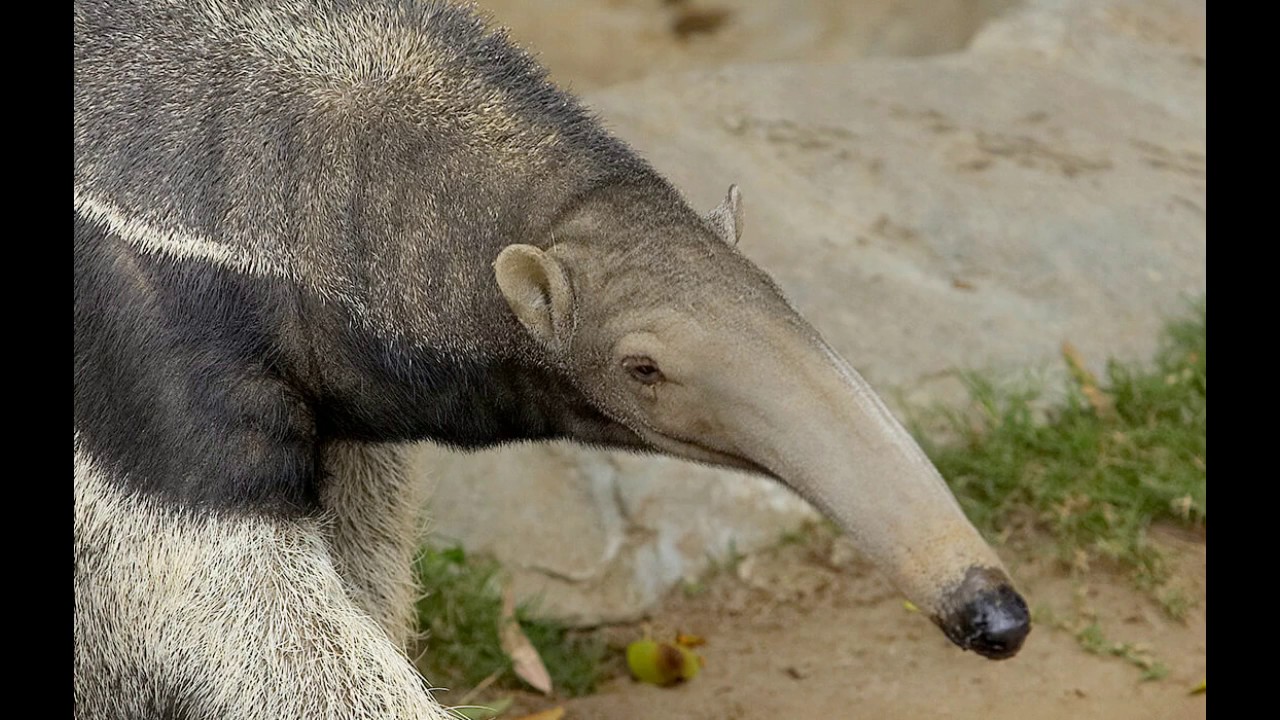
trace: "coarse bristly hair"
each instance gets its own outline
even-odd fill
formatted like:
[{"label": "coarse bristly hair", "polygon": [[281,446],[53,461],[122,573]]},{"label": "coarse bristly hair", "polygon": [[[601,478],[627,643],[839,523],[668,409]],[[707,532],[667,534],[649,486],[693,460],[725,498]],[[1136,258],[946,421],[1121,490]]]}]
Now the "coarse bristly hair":
[{"label": "coarse bristly hair", "polygon": [[420,503],[393,444],[423,438],[468,448],[552,436],[629,447],[636,439],[596,409],[559,367],[533,346],[493,284],[491,264],[502,247],[515,241],[549,247],[557,221],[604,196],[635,204],[636,223],[702,223],[671,186],[548,79],[535,62],[468,10],[437,1],[76,0],[74,142],[75,703],[77,717],[292,718],[446,717],[404,655],[413,587],[408,575]]},{"label": "coarse bristly hair", "polygon": [[419,497],[397,444],[428,440],[463,448],[554,438],[665,454],[779,478],[839,523],[873,562],[957,644],[996,660],[1016,655],[1030,628],[1029,612],[1001,564],[922,451],[866,382],[790,304],[769,276],[736,249],[742,210],[735,190],[707,217],[693,211],[670,184],[548,80],[535,63],[468,10],[429,0],[76,0],[75,5],[74,193],[75,696],[77,717],[321,718],[442,717],[444,713],[404,655]]}]

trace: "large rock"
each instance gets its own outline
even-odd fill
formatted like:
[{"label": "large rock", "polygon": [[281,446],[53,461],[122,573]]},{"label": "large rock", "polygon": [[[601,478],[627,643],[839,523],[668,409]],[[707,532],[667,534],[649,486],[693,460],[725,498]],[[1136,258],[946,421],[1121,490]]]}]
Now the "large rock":
[{"label": "large rock", "polygon": [[970,49],[973,53],[996,54],[1011,62],[1045,62],[1100,83],[1120,88],[1186,119],[1203,129],[1206,121],[1206,5],[1205,0],[1031,0],[1019,11],[992,18],[971,40]]},{"label": "large rock", "polygon": [[633,618],[683,578],[692,580],[712,562],[739,549],[750,550],[776,541],[780,534],[816,516],[808,505],[775,483],[665,458],[647,458],[555,445],[518,447],[466,456],[422,445],[421,458],[431,476],[439,478],[430,508],[430,539],[434,544],[460,542],[472,550],[494,554],[512,571],[518,597],[541,599],[539,611],[578,624]]},{"label": "large rock", "polygon": [[[896,389],[915,402],[955,398],[954,368],[1010,368],[1047,363],[1068,339],[1097,366],[1109,355],[1140,358],[1151,353],[1163,320],[1206,288],[1204,3],[1038,3],[1006,16],[979,33],[970,52],[922,59],[881,58],[831,65],[742,65],[682,75],[655,77],[595,93],[586,99],[606,122],[687,192],[698,208],[715,206],[730,181],[742,185],[747,213],[742,250],[774,275],[801,311],[881,391]],[[804,504],[770,482],[669,460],[640,458],[558,446],[528,446],[465,457],[426,447],[422,457],[439,479],[431,507],[434,542],[457,541],[499,557],[512,569],[520,595],[542,595],[544,611],[579,623],[635,617],[677,581],[703,572],[711,558],[765,544],[813,514]]]},{"label": "large rock", "polygon": [[966,47],[986,21],[1017,4],[1019,0],[735,0],[727,4],[712,0],[646,0],[627,2],[591,0],[479,0],[479,6],[511,30],[513,39],[534,51],[556,80],[582,92],[654,75],[665,75],[695,67],[706,68],[741,62],[844,61],[873,56],[919,56],[958,51]]}]

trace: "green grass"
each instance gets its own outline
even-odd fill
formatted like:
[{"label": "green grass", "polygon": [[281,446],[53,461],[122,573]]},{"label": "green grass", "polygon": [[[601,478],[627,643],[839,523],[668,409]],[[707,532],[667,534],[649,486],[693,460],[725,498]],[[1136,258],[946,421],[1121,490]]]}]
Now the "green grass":
[{"label": "green grass", "polygon": [[1075,622],[1066,622],[1046,607],[1039,607],[1033,613],[1034,621],[1072,634],[1081,648],[1091,654],[1116,657],[1141,671],[1141,680],[1146,681],[1161,680],[1169,674],[1169,669],[1164,663],[1154,656],[1150,649],[1140,644],[1112,641],[1106,634],[1096,618],[1084,620],[1077,618]]},{"label": "green grass", "polygon": [[1167,666],[1152,657],[1148,650],[1136,644],[1115,642],[1108,639],[1098,624],[1092,623],[1077,632],[1076,639],[1085,650],[1093,654],[1118,657],[1142,670],[1142,680],[1159,680],[1167,676],[1169,672]]},{"label": "green grass", "polygon": [[925,441],[926,449],[976,525],[990,536],[999,538],[1028,525],[1048,531],[1056,538],[1063,561],[1083,571],[1092,560],[1107,559],[1131,570],[1139,584],[1157,598],[1172,616],[1184,614],[1190,602],[1176,590],[1165,586],[1169,573],[1163,556],[1147,535],[1153,523],[1167,523],[1193,529],[1205,527],[1206,518],[1206,308],[1203,299],[1195,304],[1189,317],[1169,324],[1157,356],[1148,364],[1109,362],[1103,380],[1094,379],[1068,351],[1063,353],[1072,377],[1063,402],[1045,410],[1042,391],[1026,386],[1012,390],[977,374],[967,378],[973,404],[968,410],[940,411],[957,441],[939,445]]},{"label": "green grass", "polygon": [[[461,690],[472,688],[494,676],[491,688],[524,688],[512,671],[511,662],[501,647],[500,634],[503,574],[497,562],[487,558],[469,556],[460,546],[446,549],[422,548],[415,566],[419,581],[427,594],[418,602],[417,612],[427,651],[418,667],[433,685]],[[524,604],[516,608],[516,615],[526,636],[538,651],[551,676],[556,693],[570,697],[591,693],[607,671],[605,643],[588,635],[579,634],[557,623],[531,619],[532,605]]]}]

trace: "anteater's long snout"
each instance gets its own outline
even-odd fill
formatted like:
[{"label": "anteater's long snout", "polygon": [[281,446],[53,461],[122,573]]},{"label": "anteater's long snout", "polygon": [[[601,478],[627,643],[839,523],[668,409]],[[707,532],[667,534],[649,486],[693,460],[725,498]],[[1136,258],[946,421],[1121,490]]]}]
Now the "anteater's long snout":
[{"label": "anteater's long snout", "polygon": [[969,570],[964,580],[944,601],[944,606],[953,609],[933,618],[948,638],[963,649],[972,650],[983,657],[996,660],[1012,657],[1019,651],[1031,628],[1030,614],[1024,600],[1013,588],[1007,576],[1001,570],[975,567]]},{"label": "anteater's long snout", "polygon": [[738,430],[735,447],[744,448],[749,459],[800,492],[843,528],[860,548],[914,604],[935,621],[954,643],[989,659],[1004,659],[1017,654],[1030,630],[1030,614],[995,552],[967,519],[955,497],[928,458],[860,375],[815,335],[778,329],[758,346],[770,349],[749,358],[764,371],[738,370],[733,377],[771,377],[771,384],[752,383],[740,389],[732,420],[723,423]]}]

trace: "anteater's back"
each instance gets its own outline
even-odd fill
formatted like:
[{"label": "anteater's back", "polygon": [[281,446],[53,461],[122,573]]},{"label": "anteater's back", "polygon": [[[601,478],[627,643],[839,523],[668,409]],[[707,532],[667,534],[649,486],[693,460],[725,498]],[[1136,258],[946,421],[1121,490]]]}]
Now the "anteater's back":
[{"label": "anteater's back", "polygon": [[364,227],[363,242],[397,241],[407,227],[447,253],[451,246],[531,230],[584,188],[619,176],[650,175],[646,165],[601,129],[572,98],[552,86],[534,61],[466,10],[435,0],[342,1],[131,0],[75,3],[75,210],[110,226],[134,245],[267,274],[292,275],[325,286],[342,281],[351,227]]}]

